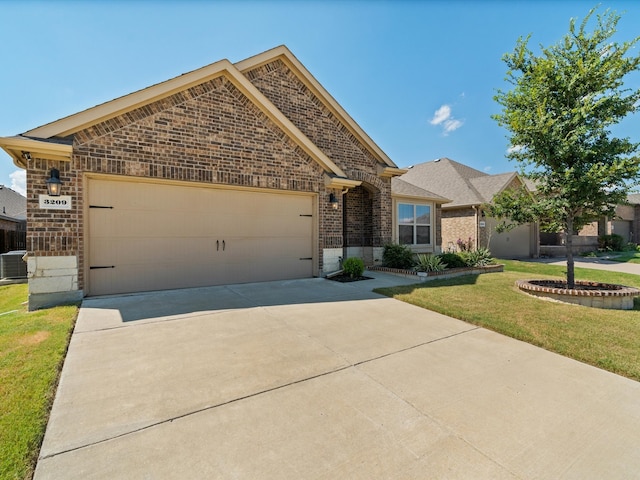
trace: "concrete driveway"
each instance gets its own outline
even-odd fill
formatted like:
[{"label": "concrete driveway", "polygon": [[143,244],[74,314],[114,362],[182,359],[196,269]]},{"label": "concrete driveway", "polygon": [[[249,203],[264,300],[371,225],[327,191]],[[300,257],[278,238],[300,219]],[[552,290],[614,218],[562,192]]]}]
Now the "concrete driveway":
[{"label": "concrete driveway", "polygon": [[640,467],[640,384],[457,320],[371,293],[373,287],[410,281],[375,272],[376,279],[348,284],[319,279],[227,286],[91,299],[84,300],[72,338],[35,475],[36,479],[416,479],[637,479]]}]

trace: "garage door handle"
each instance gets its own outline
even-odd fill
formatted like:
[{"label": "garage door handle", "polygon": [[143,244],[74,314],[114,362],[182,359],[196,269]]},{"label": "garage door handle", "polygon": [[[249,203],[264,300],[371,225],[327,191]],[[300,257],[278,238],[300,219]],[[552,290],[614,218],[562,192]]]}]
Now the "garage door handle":
[{"label": "garage door handle", "polygon": [[108,269],[115,268],[115,266],[90,266],[90,270],[99,269]]},{"label": "garage door handle", "polygon": [[219,240],[217,240],[216,243],[216,250],[219,251]]},{"label": "garage door handle", "polygon": [[223,248],[223,252],[225,249],[225,245],[226,247],[225,242],[225,240],[222,241]]}]

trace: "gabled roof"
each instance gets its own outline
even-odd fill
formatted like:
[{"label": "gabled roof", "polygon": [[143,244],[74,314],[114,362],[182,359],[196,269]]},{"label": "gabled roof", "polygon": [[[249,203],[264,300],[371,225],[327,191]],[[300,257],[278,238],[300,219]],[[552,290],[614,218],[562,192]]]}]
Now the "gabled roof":
[{"label": "gabled roof", "polygon": [[490,175],[447,158],[443,158],[416,165],[410,168],[400,179],[421,188],[453,200],[442,208],[446,209],[467,206],[477,206],[491,201],[494,196],[506,188],[515,178],[519,178],[515,172],[494,175]]},{"label": "gabled roof", "polygon": [[399,176],[391,179],[392,196],[396,196],[424,200],[430,200],[440,204],[447,203],[451,201],[450,199],[444,197],[416,186],[403,180]]},{"label": "gabled roof", "polygon": [[0,216],[6,219],[26,220],[26,199],[24,196],[8,187],[0,184]]},{"label": "gabled roof", "polygon": [[393,168],[397,168],[396,164],[389,158],[340,105],[324,88],[297,58],[293,54],[286,46],[282,45],[242,61],[235,64],[239,71],[243,73],[279,59],[290,69],[315,96],[319,98],[332,114],[339,118],[341,122],[381,163]]},{"label": "gabled roof", "polygon": [[346,174],[308,138],[244,76],[242,72],[278,58],[282,59],[292,70],[325,104],[380,162],[387,167],[389,175],[398,175],[397,166],[391,161],[317,81],[284,45],[233,65],[229,60],[222,60],[163,82],[96,106],[28,131],[16,137],[0,137],[0,146],[11,155],[16,165],[25,169],[24,155],[28,152],[47,158],[58,160],[71,160],[72,147],[65,138],[83,129],[221,76],[225,77],[271,120],[275,123],[307,154],[320,165],[331,178],[347,178]]}]

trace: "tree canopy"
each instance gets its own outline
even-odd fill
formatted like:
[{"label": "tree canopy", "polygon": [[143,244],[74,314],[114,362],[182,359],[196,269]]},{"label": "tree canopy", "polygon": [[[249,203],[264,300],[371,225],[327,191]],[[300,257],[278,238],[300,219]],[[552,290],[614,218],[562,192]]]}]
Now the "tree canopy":
[{"label": "tree canopy", "polygon": [[[640,88],[630,89],[624,87],[625,76],[639,69],[640,55],[630,51],[640,38],[620,43],[612,40],[621,16],[608,10],[602,16],[593,9],[578,26],[573,18],[567,33],[561,41],[549,47],[541,47],[538,55],[529,48],[530,35],[517,41],[514,51],[502,57],[508,68],[506,78],[512,89],[508,91],[499,90],[494,98],[502,106],[502,112],[492,117],[508,130],[511,146],[508,157],[517,162],[523,175],[533,180],[536,186],[535,195],[508,194],[496,199],[497,211],[520,222],[538,218],[560,225],[567,234],[567,279],[570,289],[574,287],[573,260],[571,234],[586,224],[605,215],[612,215],[616,205],[624,201],[630,188],[637,183],[640,170],[640,157],[635,155],[640,145],[627,138],[616,138],[609,128],[640,108]],[[591,32],[587,28],[595,14],[598,23]]]}]

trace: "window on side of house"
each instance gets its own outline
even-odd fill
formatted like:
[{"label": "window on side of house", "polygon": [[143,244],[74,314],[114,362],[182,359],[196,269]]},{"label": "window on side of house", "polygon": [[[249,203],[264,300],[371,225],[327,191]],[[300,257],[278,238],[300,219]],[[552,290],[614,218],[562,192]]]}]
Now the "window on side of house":
[{"label": "window on side of house", "polygon": [[426,245],[431,244],[431,205],[398,203],[398,243],[408,245]]}]

